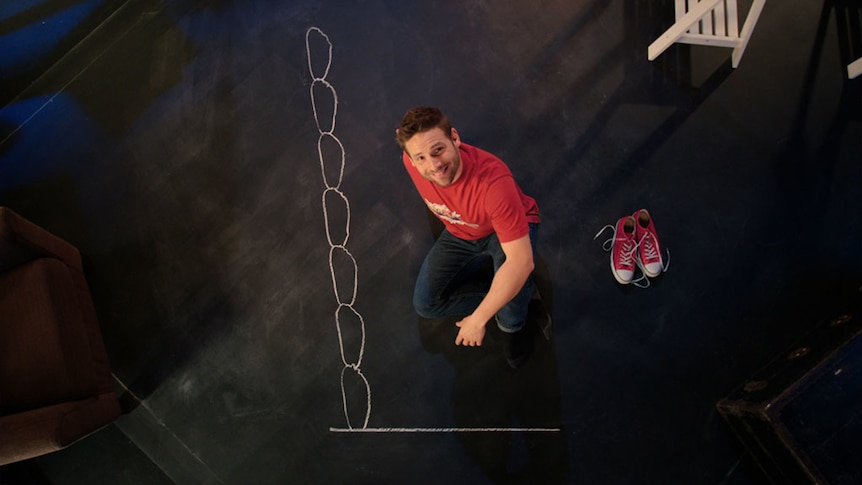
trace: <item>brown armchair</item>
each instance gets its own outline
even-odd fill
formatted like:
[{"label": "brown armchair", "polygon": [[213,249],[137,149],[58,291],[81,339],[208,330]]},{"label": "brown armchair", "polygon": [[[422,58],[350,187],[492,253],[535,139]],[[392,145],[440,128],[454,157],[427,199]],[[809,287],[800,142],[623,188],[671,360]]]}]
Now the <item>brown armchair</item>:
[{"label": "brown armchair", "polygon": [[76,248],[4,207],[0,207],[0,465],[27,459],[61,449],[112,422],[119,416],[120,410],[89,289],[83,271],[80,254]]}]

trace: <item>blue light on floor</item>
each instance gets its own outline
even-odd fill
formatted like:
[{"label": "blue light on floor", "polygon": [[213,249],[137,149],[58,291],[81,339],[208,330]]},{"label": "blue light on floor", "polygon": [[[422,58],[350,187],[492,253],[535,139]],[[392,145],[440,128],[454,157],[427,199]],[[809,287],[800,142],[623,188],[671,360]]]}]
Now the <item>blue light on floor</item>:
[{"label": "blue light on floor", "polygon": [[11,2],[11,1],[0,4],[0,22],[4,22],[19,14],[27,11],[37,6],[47,4],[49,0],[18,0],[20,1]]},{"label": "blue light on floor", "polygon": [[79,24],[104,0],[92,0],[83,2],[27,24],[19,27],[13,24],[18,16],[27,17],[27,11],[48,2],[31,0],[27,1],[4,2],[0,9],[0,69],[0,73],[4,77],[20,73],[36,63],[39,59],[49,55],[62,41],[67,36],[76,29]]},{"label": "blue light on floor", "polygon": [[60,174],[77,175],[77,165],[94,143],[99,141],[101,133],[98,127],[72,98],[65,94],[31,98],[8,105],[0,110],[0,177],[0,191],[31,183],[42,178]]}]

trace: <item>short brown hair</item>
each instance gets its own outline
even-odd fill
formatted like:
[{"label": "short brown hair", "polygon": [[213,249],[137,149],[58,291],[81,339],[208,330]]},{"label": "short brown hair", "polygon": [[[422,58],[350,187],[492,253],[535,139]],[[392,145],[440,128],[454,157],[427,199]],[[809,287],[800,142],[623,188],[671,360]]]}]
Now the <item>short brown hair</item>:
[{"label": "short brown hair", "polygon": [[435,107],[414,107],[407,111],[403,117],[397,131],[396,142],[405,150],[405,143],[416,134],[436,128],[442,129],[446,136],[451,136],[452,128],[447,116],[439,109]]}]

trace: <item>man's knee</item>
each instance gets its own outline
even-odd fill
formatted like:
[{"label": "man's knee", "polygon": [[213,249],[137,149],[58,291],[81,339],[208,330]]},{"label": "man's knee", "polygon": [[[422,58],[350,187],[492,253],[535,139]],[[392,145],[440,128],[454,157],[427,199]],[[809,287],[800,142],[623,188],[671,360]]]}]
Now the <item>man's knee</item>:
[{"label": "man's knee", "polygon": [[413,302],[414,311],[421,317],[431,319],[438,317],[436,309],[440,305],[435,305],[435,303],[417,292],[418,293],[414,293]]}]

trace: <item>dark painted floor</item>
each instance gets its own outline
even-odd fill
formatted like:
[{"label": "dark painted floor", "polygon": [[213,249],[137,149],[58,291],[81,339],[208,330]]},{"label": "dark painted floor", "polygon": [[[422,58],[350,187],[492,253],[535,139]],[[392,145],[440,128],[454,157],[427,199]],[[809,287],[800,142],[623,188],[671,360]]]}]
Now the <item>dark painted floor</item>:
[{"label": "dark painted floor", "polygon": [[[845,59],[856,45],[843,34],[835,10],[807,0],[768,1],[738,70],[730,69],[728,49],[674,46],[654,62],[647,61],[647,46],[672,22],[672,1],[644,0],[569,2],[342,2],[254,0],[129,1],[107,16],[118,2],[33,0],[0,9],[3,35],[36,25],[101,24],[90,33],[33,30],[45,49],[4,60],[8,73],[0,119],[0,202],[77,245],[83,251],[113,370],[131,408],[115,425],[68,449],[0,472],[0,481],[28,475],[34,483],[591,483],[761,484],[764,478],[715,410],[715,403],[858,292],[862,278],[862,83],[846,80]],[[437,104],[447,111],[465,141],[496,153],[509,164],[524,190],[537,199],[543,215],[539,246],[555,323],[552,340],[537,339],[534,357],[517,373],[505,368],[495,331],[481,349],[455,348],[452,322],[419,322],[410,305],[413,279],[433,239],[423,207],[402,168],[392,132],[405,109],[418,104]],[[643,206],[650,210],[671,257],[669,270],[645,290],[616,284],[596,231]],[[341,183],[338,145],[327,137],[319,162],[312,91],[320,120],[332,120],[345,153]],[[353,288],[357,315],[343,310],[336,325],[337,298],[349,302]],[[448,432],[449,428],[530,428],[534,431]],[[327,226],[334,245],[349,237],[330,262]],[[324,198],[325,180],[342,191],[348,204],[331,192]],[[57,49],[83,38],[65,57]],[[333,87],[313,82],[309,67]]]}]

